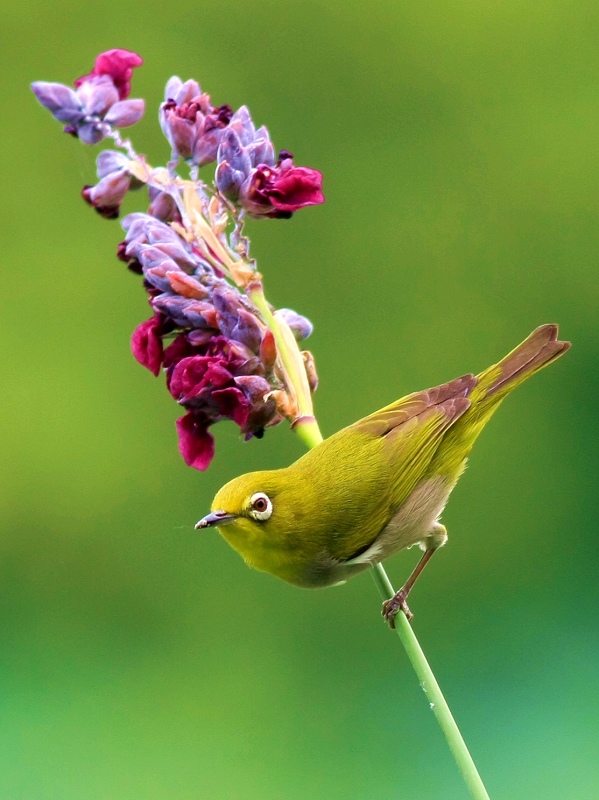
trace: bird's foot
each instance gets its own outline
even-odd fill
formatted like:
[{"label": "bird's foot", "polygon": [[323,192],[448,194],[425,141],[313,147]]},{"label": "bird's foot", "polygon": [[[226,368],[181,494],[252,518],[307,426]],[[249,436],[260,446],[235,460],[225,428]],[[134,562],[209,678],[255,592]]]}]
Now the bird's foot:
[{"label": "bird's foot", "polygon": [[412,620],[414,615],[413,615],[408,606],[406,601],[407,597],[407,592],[402,588],[390,599],[384,602],[382,608],[382,615],[389,625],[391,629],[395,629],[395,618],[400,610],[404,613],[408,621]]}]

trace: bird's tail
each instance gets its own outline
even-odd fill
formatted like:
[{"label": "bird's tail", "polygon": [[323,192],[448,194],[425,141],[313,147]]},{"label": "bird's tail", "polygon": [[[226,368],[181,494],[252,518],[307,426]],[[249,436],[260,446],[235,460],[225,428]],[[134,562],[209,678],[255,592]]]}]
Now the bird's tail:
[{"label": "bird's tail", "polygon": [[477,383],[468,395],[471,404],[469,409],[459,417],[446,433],[428,470],[431,475],[444,474],[455,482],[465,467],[467,457],[476,439],[503,399],[510,391],[533,374],[556,359],[570,347],[570,343],[557,340],[558,326],[549,324],[540,327],[531,333],[529,337],[497,364],[490,367],[477,376]]},{"label": "bird's tail", "polygon": [[526,340],[519,345],[499,362],[478,375],[478,383],[472,393],[471,398],[474,406],[479,405],[479,412],[496,406],[512,389],[560,356],[570,348],[570,342],[558,341],[558,325],[546,324],[533,331]]}]

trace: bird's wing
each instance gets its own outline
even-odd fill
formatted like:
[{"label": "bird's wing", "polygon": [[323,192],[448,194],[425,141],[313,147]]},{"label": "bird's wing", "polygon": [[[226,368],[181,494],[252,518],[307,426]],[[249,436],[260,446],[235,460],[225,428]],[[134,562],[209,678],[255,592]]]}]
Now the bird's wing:
[{"label": "bird's wing", "polygon": [[357,422],[348,429],[379,439],[383,445],[380,451],[389,463],[388,475],[389,483],[387,491],[381,490],[385,494],[370,513],[378,519],[371,519],[372,524],[370,541],[364,542],[364,527],[357,528],[344,538],[342,552],[335,555],[345,561],[354,558],[371,544],[405,502],[424,477],[428,467],[447,430],[470,406],[469,394],[478,380],[470,374],[443,385],[411,395]]},{"label": "bird's wing", "polygon": [[444,384],[419,392],[407,396],[356,422],[347,429],[377,437],[394,437],[394,432],[398,433],[409,420],[419,416],[427,410],[444,406],[446,410],[445,415],[451,417],[451,400],[467,397],[477,383],[477,378],[471,374],[467,374]]}]

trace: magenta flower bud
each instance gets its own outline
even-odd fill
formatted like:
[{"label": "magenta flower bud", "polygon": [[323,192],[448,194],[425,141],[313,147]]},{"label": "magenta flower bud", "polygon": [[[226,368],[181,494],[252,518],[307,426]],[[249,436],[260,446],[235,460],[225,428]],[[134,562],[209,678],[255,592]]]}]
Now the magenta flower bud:
[{"label": "magenta flower bud", "polygon": [[313,331],[313,325],[307,318],[290,309],[284,308],[277,310],[276,316],[281,316],[295,335],[296,340],[300,341],[309,337]]},{"label": "magenta flower bud", "polygon": [[208,431],[206,422],[201,415],[191,412],[178,419],[176,423],[180,452],[187,465],[202,471],[206,470],[214,457],[214,439]]},{"label": "magenta flower bud", "polygon": [[305,167],[286,166],[291,159],[284,159],[285,169],[278,164],[273,168],[263,165],[255,169],[244,183],[240,191],[239,201],[254,217],[267,216],[277,218],[288,218],[294,212],[306,206],[323,203],[325,199],[322,190],[322,175],[319,171]]},{"label": "magenta flower bud", "polygon": [[182,405],[190,404],[199,398],[210,382],[213,386],[221,387],[233,381],[233,377],[220,360],[214,357],[198,356],[183,357],[175,366],[170,377],[169,390],[173,397]]},{"label": "magenta flower bud", "polygon": [[120,101],[111,106],[104,118],[104,121],[116,127],[128,127],[138,122],[144,114],[145,110],[145,103],[143,99],[132,99]]},{"label": "magenta flower bud", "polygon": [[74,85],[77,89],[85,82],[100,76],[108,76],[114,85],[118,93],[118,99],[123,100],[130,95],[130,84],[134,68],[143,65],[143,59],[135,52],[117,48],[101,53],[96,59],[92,72],[76,80]]},{"label": "magenta flower bud", "polygon": [[158,376],[162,364],[163,350],[162,339],[160,335],[163,321],[163,317],[156,315],[155,316],[138,326],[133,333],[131,340],[131,347],[133,355],[140,364],[148,369],[156,376]]}]

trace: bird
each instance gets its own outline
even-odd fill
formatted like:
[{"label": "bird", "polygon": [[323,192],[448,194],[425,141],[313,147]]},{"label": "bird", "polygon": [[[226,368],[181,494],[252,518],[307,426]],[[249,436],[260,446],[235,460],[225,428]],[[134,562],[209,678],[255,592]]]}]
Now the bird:
[{"label": "bird", "polygon": [[383,604],[382,615],[392,629],[399,610],[412,620],[407,598],[415,582],[434,553],[447,542],[447,530],[439,520],[453,488],[464,471],[473,444],[503,399],[519,384],[569,350],[570,342],[558,341],[558,325],[548,324],[539,327],[503,359],[477,375],[467,374],[440,385],[408,395],[330,436],[286,468],[247,473],[228,482],[216,493],[210,512],[194,526],[199,530],[214,527],[250,566],[302,588],[318,588],[341,584],[397,552],[418,544],[424,553],[401,590]]}]

